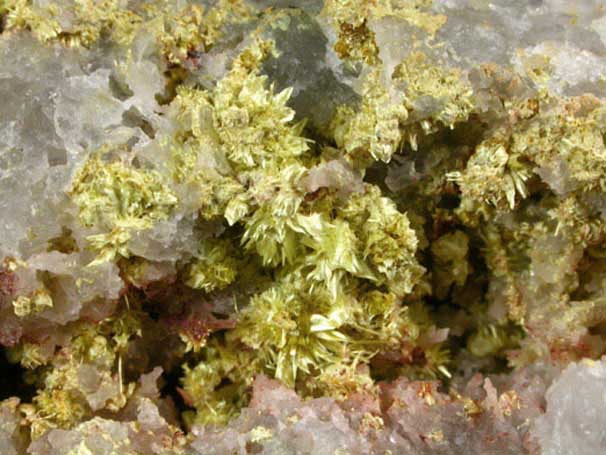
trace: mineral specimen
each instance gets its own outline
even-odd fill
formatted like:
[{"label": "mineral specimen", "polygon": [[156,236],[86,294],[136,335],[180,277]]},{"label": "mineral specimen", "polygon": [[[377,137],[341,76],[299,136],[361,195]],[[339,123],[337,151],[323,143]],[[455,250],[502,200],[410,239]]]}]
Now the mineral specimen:
[{"label": "mineral specimen", "polygon": [[606,363],[586,360],[577,364],[571,363],[547,392],[547,412],[535,420],[535,431],[546,454],[580,453],[589,454],[603,454],[606,441],[604,408],[606,404]]},{"label": "mineral specimen", "polygon": [[0,454],[167,454],[377,454],[477,454],[606,454],[606,116],[606,6],[601,0],[153,0],[0,0],[0,267],[0,344],[3,372],[0,402]]}]

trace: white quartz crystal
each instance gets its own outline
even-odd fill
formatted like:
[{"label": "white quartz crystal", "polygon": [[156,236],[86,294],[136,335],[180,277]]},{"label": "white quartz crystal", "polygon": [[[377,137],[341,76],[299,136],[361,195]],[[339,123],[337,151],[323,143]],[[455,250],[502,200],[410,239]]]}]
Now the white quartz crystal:
[{"label": "white quartz crystal", "polygon": [[596,361],[585,360],[568,366],[562,374],[548,390],[546,395],[547,403],[546,413],[535,421],[534,433],[540,441],[544,455],[603,455],[606,451],[606,360]]}]

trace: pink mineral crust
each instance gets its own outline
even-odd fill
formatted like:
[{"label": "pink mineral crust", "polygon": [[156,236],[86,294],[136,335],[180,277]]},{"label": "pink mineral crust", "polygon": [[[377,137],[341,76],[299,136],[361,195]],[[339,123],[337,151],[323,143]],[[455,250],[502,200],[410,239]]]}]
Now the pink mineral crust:
[{"label": "pink mineral crust", "polygon": [[392,383],[382,385],[378,396],[356,395],[342,402],[329,398],[302,400],[291,390],[264,376],[259,376],[254,383],[252,401],[239,417],[224,428],[196,427],[191,448],[196,454],[341,454],[361,455],[374,454],[462,454],[502,455],[507,454],[540,454],[537,441],[528,433],[533,419],[544,412],[544,392],[553,372],[521,369],[509,377],[484,377],[479,374],[475,375],[462,390],[441,391],[437,381],[412,381],[402,378]]}]

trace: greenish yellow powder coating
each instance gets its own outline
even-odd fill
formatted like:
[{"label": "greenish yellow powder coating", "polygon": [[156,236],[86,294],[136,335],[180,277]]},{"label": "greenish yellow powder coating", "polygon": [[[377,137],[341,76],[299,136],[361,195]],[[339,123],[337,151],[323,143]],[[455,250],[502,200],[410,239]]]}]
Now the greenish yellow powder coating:
[{"label": "greenish yellow powder coating", "polygon": [[[423,269],[414,258],[418,240],[406,217],[375,187],[369,184],[362,194],[343,200],[328,197],[329,206],[307,201],[299,183],[314,162],[309,141],[302,136],[303,125],[292,123],[294,111],[286,106],[291,90],[275,93],[258,72],[257,66],[271,51],[271,43],[259,41],[242,53],[231,70],[213,91],[180,90],[174,103],[185,128],[183,145],[175,147],[176,177],[204,189],[216,177],[184,170],[193,167],[208,143],[213,140],[232,169],[218,178],[222,182],[233,182],[234,193],[223,200],[230,201],[213,215],[225,218],[228,224],[244,228],[241,243],[247,253],[258,255],[263,265],[274,270],[276,278],[265,291],[252,297],[249,305],[238,314],[236,328],[227,333],[223,342],[207,346],[201,354],[207,359],[193,369],[185,368],[184,391],[199,410],[196,422],[226,421],[234,412],[255,372],[267,372],[289,385],[339,395],[337,367],[350,371],[354,362],[367,361],[382,349],[398,349],[404,338],[413,345],[415,323],[399,305],[399,298],[411,292]],[[226,240],[208,242],[188,269],[187,285],[209,291],[225,287],[237,278],[239,260],[232,259],[239,246]],[[204,131],[198,127],[204,117],[213,123],[213,131]],[[348,381],[368,382],[368,377],[354,375]],[[202,199],[201,215],[206,216],[208,203]],[[370,290],[376,286],[387,286],[387,293]],[[232,385],[228,388],[218,386],[227,377]],[[254,179],[256,184],[246,189],[248,179]]]},{"label": "greenish yellow powder coating", "polygon": [[[129,9],[126,3],[119,0],[106,0],[99,2],[91,0],[72,0],[60,3],[46,2],[37,3],[30,0],[4,0],[0,5],[0,12],[6,11],[6,29],[29,29],[39,41],[47,43],[57,41],[69,46],[91,47],[101,39],[108,39],[119,45],[129,46],[137,36],[142,34],[151,35],[156,41],[164,56],[172,63],[183,63],[188,57],[188,53],[200,46],[211,46],[220,34],[222,25],[228,22],[246,22],[253,11],[241,1],[221,0],[212,8],[206,10],[200,5],[182,5],[178,2],[163,0],[155,0],[138,5],[133,9]],[[69,23],[61,22],[56,18],[67,12],[73,16]]]}]

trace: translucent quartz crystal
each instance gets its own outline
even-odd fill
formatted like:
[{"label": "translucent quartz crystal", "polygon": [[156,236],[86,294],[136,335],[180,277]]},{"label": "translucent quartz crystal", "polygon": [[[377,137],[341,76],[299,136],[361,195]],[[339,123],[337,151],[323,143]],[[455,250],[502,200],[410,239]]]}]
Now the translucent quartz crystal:
[{"label": "translucent quartz crystal", "polygon": [[605,453],[606,449],[606,360],[596,361],[587,360],[577,363],[570,364],[556,380],[547,391],[546,398],[546,412],[535,421],[533,432],[540,440],[543,455],[565,455],[569,454],[600,455]]},{"label": "translucent quartz crystal", "polygon": [[16,397],[0,402],[0,452],[4,455],[21,455],[27,446],[27,437],[25,433],[20,430],[19,425],[20,416],[18,411],[19,401]]},{"label": "translucent quartz crystal", "polygon": [[433,3],[434,9],[448,16],[448,21],[439,31],[437,36],[448,43],[448,50],[454,51],[452,58],[455,65],[476,65],[480,63],[492,62],[505,66],[513,65],[520,74],[541,70],[536,65],[542,61],[552,73],[548,87],[556,92],[569,95],[587,93],[602,96],[606,87],[606,82],[602,76],[606,69],[606,41],[602,24],[606,13],[600,0],[590,0],[571,2],[564,0],[498,0],[489,2],[470,0],[439,0]]}]

